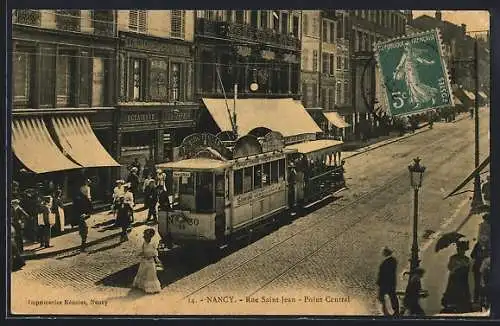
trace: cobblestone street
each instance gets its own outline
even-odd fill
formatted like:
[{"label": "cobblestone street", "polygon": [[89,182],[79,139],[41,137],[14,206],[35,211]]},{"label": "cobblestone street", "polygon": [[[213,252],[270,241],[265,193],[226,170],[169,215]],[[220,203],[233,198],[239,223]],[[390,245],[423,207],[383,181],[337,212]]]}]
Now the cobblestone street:
[{"label": "cobblestone street", "polygon": [[[62,305],[59,313],[91,314],[106,313],[172,314],[271,314],[379,314],[375,284],[378,266],[382,258],[381,250],[386,245],[392,248],[399,263],[399,274],[405,271],[410,252],[411,238],[412,195],[407,166],[418,155],[427,168],[420,197],[419,218],[419,236],[422,265],[428,272],[423,281],[424,285],[442,281],[442,275],[433,274],[433,267],[425,265],[427,260],[435,262],[432,241],[425,235],[440,230],[453,230],[466,218],[471,192],[442,199],[474,169],[473,146],[474,120],[465,119],[454,123],[436,123],[433,128],[373,150],[348,158],[345,165],[348,189],[341,192],[337,198],[275,230],[256,235],[248,244],[238,244],[225,250],[223,258],[216,262],[208,262],[203,253],[195,253],[176,248],[164,253],[161,258],[166,269],[158,274],[164,290],[158,295],[146,296],[130,288],[139,260],[138,254],[144,226],[134,228],[130,234],[130,241],[121,243],[115,238],[90,247],[88,253],[67,252],[51,258],[28,261],[24,269],[12,274],[12,308],[13,312],[40,313],[54,309],[49,306],[28,305],[29,311],[19,311],[15,306],[25,305],[26,300],[50,300],[55,293],[44,295],[46,289],[58,287],[57,298],[77,299],[94,298],[108,302],[89,307]],[[481,160],[489,154],[489,111],[481,110],[480,138]],[[438,300],[433,299],[422,303],[427,314],[439,313]],[[400,290],[404,290],[406,279],[401,276],[398,280]],[[26,291],[28,284],[34,291]],[[429,295],[440,297],[440,292]]]}]

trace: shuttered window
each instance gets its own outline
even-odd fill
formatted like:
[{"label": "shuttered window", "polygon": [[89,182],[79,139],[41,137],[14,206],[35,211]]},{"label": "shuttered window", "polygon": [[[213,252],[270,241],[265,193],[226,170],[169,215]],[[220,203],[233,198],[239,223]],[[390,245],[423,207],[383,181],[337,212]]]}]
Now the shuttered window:
[{"label": "shuttered window", "polygon": [[129,29],[136,32],[145,33],[147,30],[147,11],[145,10],[130,10],[129,15]]},{"label": "shuttered window", "polygon": [[184,39],[185,37],[185,12],[182,10],[171,10],[171,37],[176,38]]}]

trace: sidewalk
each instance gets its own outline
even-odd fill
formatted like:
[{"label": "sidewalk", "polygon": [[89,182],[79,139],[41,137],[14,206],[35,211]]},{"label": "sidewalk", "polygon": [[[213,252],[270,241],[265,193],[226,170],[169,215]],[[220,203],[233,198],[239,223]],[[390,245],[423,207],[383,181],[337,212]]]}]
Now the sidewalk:
[{"label": "sidewalk", "polygon": [[[78,227],[74,227],[68,232],[62,235],[53,237],[50,241],[51,248],[40,248],[38,242],[30,244],[25,244],[22,256],[27,260],[44,258],[54,256],[62,253],[79,249],[81,243],[81,239],[78,232]],[[112,214],[109,214],[109,210],[95,213],[87,220],[88,229],[87,246],[94,245],[119,236],[122,229],[114,226],[114,218]],[[134,211],[135,222],[131,225],[134,228],[145,224],[145,220],[147,216],[147,210],[143,210],[143,205],[139,203]]]}]

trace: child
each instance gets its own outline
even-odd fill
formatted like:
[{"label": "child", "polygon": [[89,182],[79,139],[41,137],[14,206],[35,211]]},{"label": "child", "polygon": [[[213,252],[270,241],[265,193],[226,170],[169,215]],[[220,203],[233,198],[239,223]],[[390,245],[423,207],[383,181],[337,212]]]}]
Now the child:
[{"label": "child", "polygon": [[85,252],[86,250],[86,243],[88,232],[88,227],[86,221],[87,215],[85,214],[81,214],[79,221],[79,226],[78,224],[79,229],[79,233],[81,238],[81,245],[80,250],[81,252]]}]

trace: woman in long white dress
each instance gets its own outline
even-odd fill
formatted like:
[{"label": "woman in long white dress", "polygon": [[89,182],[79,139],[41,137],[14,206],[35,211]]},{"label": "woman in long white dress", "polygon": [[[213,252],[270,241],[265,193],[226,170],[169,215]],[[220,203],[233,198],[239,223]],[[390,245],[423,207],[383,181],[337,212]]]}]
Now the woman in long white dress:
[{"label": "woman in long white dress", "polygon": [[141,289],[147,293],[159,293],[161,290],[161,285],[157,276],[156,264],[158,253],[156,246],[156,244],[152,239],[156,233],[154,229],[149,228],[144,231],[144,242],[142,247],[141,256],[141,260],[139,268],[133,282],[133,287]]}]

